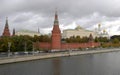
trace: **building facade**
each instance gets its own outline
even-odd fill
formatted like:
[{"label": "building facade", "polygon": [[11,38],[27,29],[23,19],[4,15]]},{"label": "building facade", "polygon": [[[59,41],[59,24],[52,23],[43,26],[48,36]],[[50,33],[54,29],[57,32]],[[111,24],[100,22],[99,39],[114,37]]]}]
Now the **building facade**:
[{"label": "building facade", "polygon": [[17,31],[16,30],[15,35],[19,36],[22,35],[26,35],[34,37],[36,34],[36,36],[40,36],[40,33],[38,32],[27,30],[19,30],[21,31]]},{"label": "building facade", "polygon": [[62,37],[65,38],[70,38],[72,36],[76,36],[85,37],[89,37],[90,34],[92,34],[93,38],[97,37],[99,35],[97,33],[89,30],[87,30],[83,28],[78,25],[75,29],[69,29],[63,30]]}]

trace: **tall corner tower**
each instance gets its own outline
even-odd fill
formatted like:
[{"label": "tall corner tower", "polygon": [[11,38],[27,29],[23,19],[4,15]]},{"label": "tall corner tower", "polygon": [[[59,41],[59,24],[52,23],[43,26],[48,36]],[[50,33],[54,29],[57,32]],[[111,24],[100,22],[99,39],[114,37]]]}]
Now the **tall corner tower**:
[{"label": "tall corner tower", "polygon": [[59,23],[58,18],[57,11],[55,11],[55,15],[54,24],[52,32],[51,40],[52,39],[51,45],[51,49],[56,49],[57,50],[61,49],[61,31],[59,27]]},{"label": "tall corner tower", "polygon": [[10,36],[9,27],[8,22],[8,18],[6,16],[6,23],[4,29],[2,36]]}]

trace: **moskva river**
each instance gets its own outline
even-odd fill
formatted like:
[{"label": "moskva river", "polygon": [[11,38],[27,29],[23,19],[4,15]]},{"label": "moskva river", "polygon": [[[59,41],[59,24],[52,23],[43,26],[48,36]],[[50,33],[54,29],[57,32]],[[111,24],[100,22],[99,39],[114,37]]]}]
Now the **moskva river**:
[{"label": "moskva river", "polygon": [[107,53],[93,54],[84,55],[74,56],[65,57],[55,58],[50,59],[38,60],[23,62],[8,64],[0,65],[0,75],[120,75],[120,52],[111,52]]}]

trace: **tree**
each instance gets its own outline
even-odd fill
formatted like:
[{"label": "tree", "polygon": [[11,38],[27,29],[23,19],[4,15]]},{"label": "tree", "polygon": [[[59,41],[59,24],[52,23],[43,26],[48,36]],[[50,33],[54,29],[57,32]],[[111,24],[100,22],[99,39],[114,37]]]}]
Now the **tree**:
[{"label": "tree", "polygon": [[119,43],[119,40],[116,38],[114,38],[112,42],[112,43],[117,44]]},{"label": "tree", "polygon": [[11,38],[9,37],[4,37],[0,38],[0,51],[5,52],[9,51],[8,50],[8,42],[12,43]]}]

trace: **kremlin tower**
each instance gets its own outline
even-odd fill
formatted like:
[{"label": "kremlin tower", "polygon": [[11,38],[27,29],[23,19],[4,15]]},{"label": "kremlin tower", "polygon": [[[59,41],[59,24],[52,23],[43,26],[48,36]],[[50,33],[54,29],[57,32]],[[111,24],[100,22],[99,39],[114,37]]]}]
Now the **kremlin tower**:
[{"label": "kremlin tower", "polygon": [[52,37],[51,35],[52,40],[51,45],[51,49],[61,49],[61,31],[60,31],[58,18],[57,11],[55,11],[55,15],[54,24],[52,32]]},{"label": "kremlin tower", "polygon": [[89,37],[89,42],[93,42],[94,40],[92,34],[90,34]]},{"label": "kremlin tower", "polygon": [[8,18],[6,18],[6,22],[4,30],[2,36],[10,36],[9,28],[8,23]]}]

